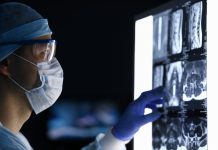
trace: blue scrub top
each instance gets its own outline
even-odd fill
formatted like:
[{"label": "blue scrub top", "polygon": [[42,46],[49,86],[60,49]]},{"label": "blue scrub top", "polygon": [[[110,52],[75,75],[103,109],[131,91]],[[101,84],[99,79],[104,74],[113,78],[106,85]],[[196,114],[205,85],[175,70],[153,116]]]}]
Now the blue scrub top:
[{"label": "blue scrub top", "polygon": [[15,134],[13,133],[8,129],[2,126],[1,122],[0,124],[0,150],[33,150],[26,138],[20,133]]}]

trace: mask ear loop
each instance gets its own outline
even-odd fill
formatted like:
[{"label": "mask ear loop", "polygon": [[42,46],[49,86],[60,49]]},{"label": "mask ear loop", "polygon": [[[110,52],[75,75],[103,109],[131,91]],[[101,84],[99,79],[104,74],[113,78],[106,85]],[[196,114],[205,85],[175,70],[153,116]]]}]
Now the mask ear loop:
[{"label": "mask ear loop", "polygon": [[16,81],[11,77],[9,75],[8,78],[12,81],[19,87],[26,92],[28,92],[28,90],[27,90],[23,87]]},{"label": "mask ear loop", "polygon": [[[8,78],[12,81],[23,90],[26,92],[30,92],[28,90],[23,87],[16,81],[11,77],[9,75]],[[14,53],[11,54],[31,64],[37,67],[38,69],[38,66],[32,62],[24,58],[23,57],[18,55]],[[40,80],[41,80],[41,79],[40,78]]]},{"label": "mask ear loop", "polygon": [[28,62],[37,67],[37,65],[30,61],[26,59],[21,56],[18,55],[14,53],[11,54],[13,55],[27,62]]}]

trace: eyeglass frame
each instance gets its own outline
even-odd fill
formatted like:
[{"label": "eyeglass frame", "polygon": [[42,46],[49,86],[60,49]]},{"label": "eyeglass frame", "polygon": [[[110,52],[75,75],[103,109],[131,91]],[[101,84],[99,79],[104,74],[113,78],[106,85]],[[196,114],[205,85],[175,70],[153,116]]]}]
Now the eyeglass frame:
[{"label": "eyeglass frame", "polygon": [[54,42],[57,46],[57,41],[53,39],[39,39],[41,40],[38,39],[36,40],[26,40],[16,41],[12,41],[0,43],[0,45],[16,44],[25,45],[39,44],[48,43],[53,43]]},{"label": "eyeglass frame", "polygon": [[[24,45],[31,45],[38,44],[55,43],[55,48],[57,44],[56,40],[52,39],[37,39],[35,40],[28,40],[14,41],[15,42],[12,41],[1,43],[0,44],[1,45],[15,44]],[[55,50],[54,53],[52,57],[52,59],[55,55]]]}]

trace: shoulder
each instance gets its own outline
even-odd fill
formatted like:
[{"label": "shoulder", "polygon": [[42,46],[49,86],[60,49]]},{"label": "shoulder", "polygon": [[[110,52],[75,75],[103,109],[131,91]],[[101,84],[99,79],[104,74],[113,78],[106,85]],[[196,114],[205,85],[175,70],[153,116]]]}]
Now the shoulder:
[{"label": "shoulder", "polygon": [[26,149],[23,145],[21,141],[15,136],[8,131],[1,127],[0,128],[0,150],[26,150]]}]

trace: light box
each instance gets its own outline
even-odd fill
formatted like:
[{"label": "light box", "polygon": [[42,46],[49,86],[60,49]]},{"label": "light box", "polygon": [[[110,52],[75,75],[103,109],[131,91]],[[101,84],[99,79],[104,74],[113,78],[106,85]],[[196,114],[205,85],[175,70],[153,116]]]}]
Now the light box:
[{"label": "light box", "polygon": [[157,87],[162,86],[166,88],[169,94],[162,108],[159,108],[163,113],[162,117],[158,120],[142,127],[134,137],[134,150],[163,150],[167,149],[184,150],[205,150],[215,145],[215,141],[213,137],[217,136],[214,131],[216,130],[215,125],[216,102],[215,88],[217,84],[217,75],[214,70],[216,57],[216,44],[215,38],[217,30],[213,20],[217,11],[213,4],[212,0],[209,3],[205,0],[182,0],[180,1],[173,1],[154,9],[138,15],[135,18],[135,57],[134,88],[134,99],[137,99],[142,92],[153,89]]}]

